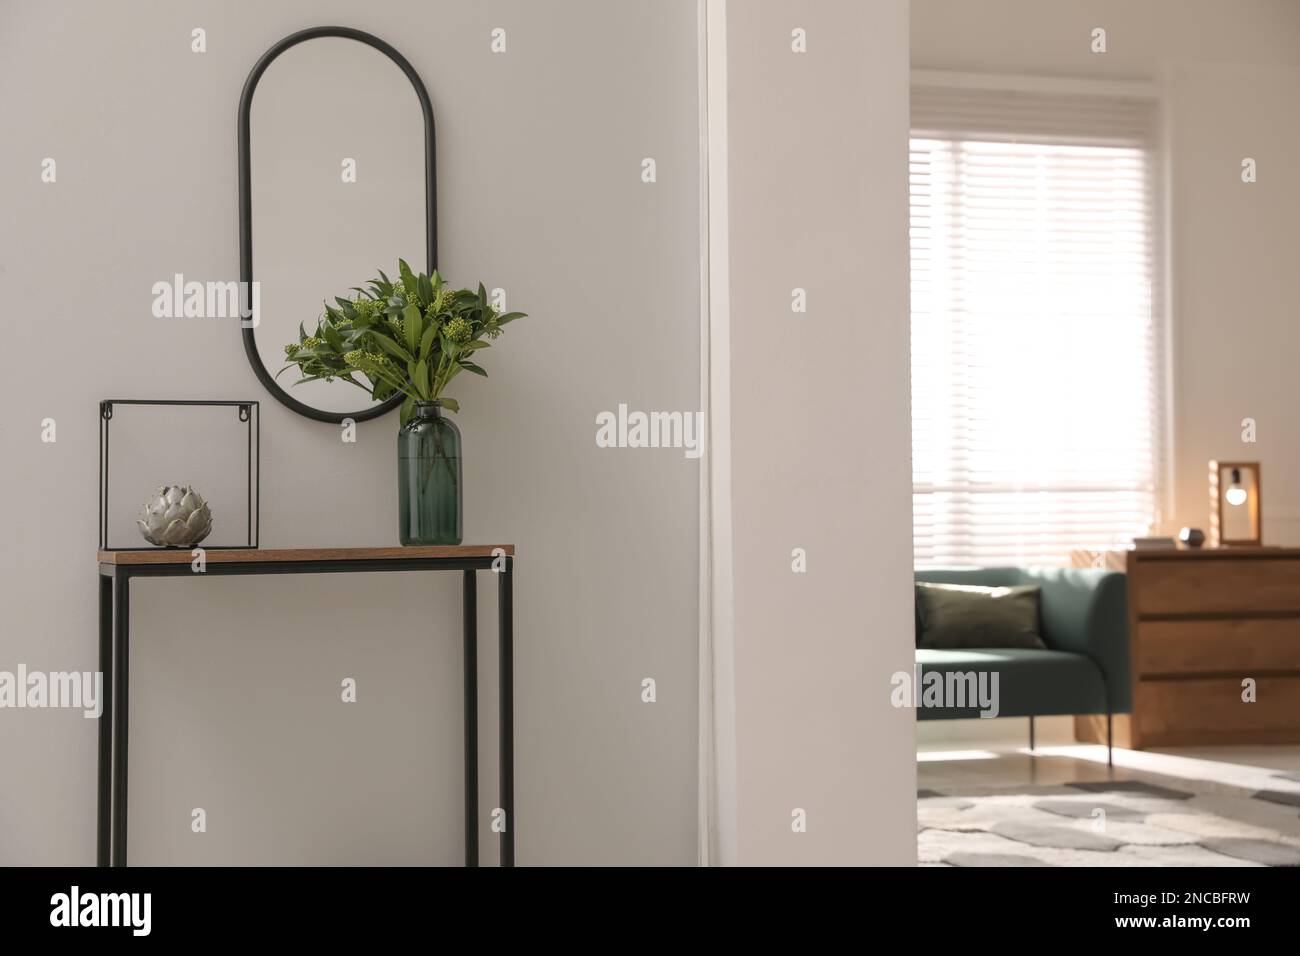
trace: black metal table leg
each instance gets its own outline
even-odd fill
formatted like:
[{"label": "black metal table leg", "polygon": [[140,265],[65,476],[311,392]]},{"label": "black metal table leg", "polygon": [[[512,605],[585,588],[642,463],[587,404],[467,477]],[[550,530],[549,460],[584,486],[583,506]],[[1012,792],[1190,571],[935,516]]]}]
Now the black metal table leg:
[{"label": "black metal table leg", "polygon": [[113,695],[114,701],[112,725],[113,748],[112,771],[112,824],[111,857],[113,866],[125,867],[127,859],[127,759],[129,696],[129,575],[120,567],[113,577]]},{"label": "black metal table leg", "polygon": [[101,711],[98,719],[97,838],[96,865],[104,868],[110,864],[111,845],[112,769],[113,673],[113,579],[101,573],[99,577],[99,671],[102,676]]},{"label": "black metal table leg", "polygon": [[500,798],[505,828],[501,835],[500,852],[500,866],[514,867],[516,822],[514,817],[513,744],[513,610],[512,577],[513,557],[506,556],[504,570],[499,572],[498,591],[499,615],[499,698]]},{"label": "black metal table leg", "polygon": [[[127,866],[127,823],[129,687],[129,579],[134,576],[181,576],[191,574],[188,563],[143,563],[130,567],[117,564],[100,577],[100,667],[105,682],[98,747],[97,826],[97,863],[110,866]],[[477,669],[477,610],[476,569],[496,568],[496,556],[475,555],[462,559],[435,557],[412,560],[387,558],[229,562],[209,567],[208,574],[266,574],[341,573],[355,571],[458,570],[463,571],[464,676],[465,865],[479,865]],[[500,805],[504,815],[500,847],[500,865],[514,866],[513,701],[513,556],[507,556],[498,583],[499,620],[500,754]]]},{"label": "black metal table leg", "polygon": [[464,680],[464,785],[465,865],[473,868],[479,866],[478,801],[478,733],[477,710],[477,615],[476,572],[471,569],[463,572]]}]

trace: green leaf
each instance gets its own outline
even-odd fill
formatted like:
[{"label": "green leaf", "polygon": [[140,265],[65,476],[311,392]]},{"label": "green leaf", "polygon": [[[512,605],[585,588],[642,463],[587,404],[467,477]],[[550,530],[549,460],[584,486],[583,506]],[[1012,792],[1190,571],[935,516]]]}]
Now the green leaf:
[{"label": "green leaf", "polygon": [[350,320],[356,320],[357,314],[351,302],[337,296],[335,300],[337,302],[344,316]]},{"label": "green leaf", "polygon": [[381,334],[373,331],[370,338],[377,343],[380,347],[396,358],[404,362],[410,361],[413,357],[393,339],[387,335]]},{"label": "green leaf", "polygon": [[469,362],[461,361],[460,367],[486,378],[488,373],[482,368],[476,364]]},{"label": "green leaf", "polygon": [[412,298],[417,297],[417,283],[414,275],[408,264],[403,260],[399,259],[399,272],[404,290],[408,293],[408,298]]},{"label": "green leaf", "polygon": [[431,282],[427,276],[421,274],[417,279],[417,291],[421,305],[426,306],[430,305],[433,301],[434,297],[434,291]]},{"label": "green leaf", "polygon": [[399,373],[395,374],[390,370],[385,370],[377,367],[372,370],[372,374],[378,377],[391,386],[394,391],[400,391],[405,394],[412,394],[413,392],[408,379]]},{"label": "green leaf", "polygon": [[419,345],[419,355],[427,359],[438,330],[436,323],[431,322],[428,327],[424,332]]},{"label": "green leaf", "polygon": [[422,358],[416,365],[412,378],[417,392],[424,398],[428,399],[430,388],[427,363]]},{"label": "green leaf", "polygon": [[407,423],[411,418],[413,414],[415,400],[414,397],[408,395],[401,406],[400,416],[400,420],[403,425]]},{"label": "green leaf", "polygon": [[448,397],[441,398],[443,406],[452,412],[459,412],[460,406],[456,400]]},{"label": "green leaf", "polygon": [[477,341],[472,341],[462,346],[461,351],[466,353],[490,347],[491,343],[486,341],[476,340]]},{"label": "green leaf", "polygon": [[422,317],[418,306],[414,304],[408,304],[402,312],[407,349],[413,354],[418,351],[422,333]]},{"label": "green leaf", "polygon": [[519,318],[525,317],[528,314],[520,312],[510,312],[502,315],[497,318],[497,325],[503,325],[513,321]]}]

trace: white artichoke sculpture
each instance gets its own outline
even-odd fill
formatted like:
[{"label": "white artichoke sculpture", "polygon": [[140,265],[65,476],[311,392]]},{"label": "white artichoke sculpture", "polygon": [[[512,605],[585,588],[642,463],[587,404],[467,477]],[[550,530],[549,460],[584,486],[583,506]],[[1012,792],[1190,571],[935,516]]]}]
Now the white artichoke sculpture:
[{"label": "white artichoke sculpture", "polygon": [[191,547],[201,541],[211,532],[212,516],[208,505],[197,492],[188,486],[168,486],[158,488],[155,495],[144,505],[137,524],[145,539],[155,546]]}]

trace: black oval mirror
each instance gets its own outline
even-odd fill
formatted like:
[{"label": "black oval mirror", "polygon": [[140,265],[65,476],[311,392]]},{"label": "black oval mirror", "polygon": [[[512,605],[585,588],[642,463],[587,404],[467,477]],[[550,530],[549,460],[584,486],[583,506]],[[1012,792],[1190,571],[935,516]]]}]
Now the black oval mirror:
[{"label": "black oval mirror", "polygon": [[401,404],[401,394],[375,403],[364,390],[342,380],[301,382],[296,367],[283,372],[286,344],[297,341],[300,324],[310,331],[329,304],[406,257],[413,265],[424,259],[427,273],[436,269],[436,194],[434,118],[427,90],[411,64],[389,44],[368,33],[344,27],[318,27],[297,32],[276,43],[257,62],[243,86],[238,112],[240,269],[244,296],[241,329],[246,355],[257,377],[276,399],[298,413],[325,423],[376,418]]}]

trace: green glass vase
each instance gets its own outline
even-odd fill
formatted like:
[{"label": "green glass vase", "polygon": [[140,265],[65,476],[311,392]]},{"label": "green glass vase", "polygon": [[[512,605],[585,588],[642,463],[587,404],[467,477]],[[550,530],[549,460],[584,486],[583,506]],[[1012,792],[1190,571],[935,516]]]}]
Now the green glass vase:
[{"label": "green glass vase", "polygon": [[402,545],[456,545],[462,542],[463,522],[461,445],[460,431],[453,422],[442,416],[441,401],[416,402],[413,417],[398,431],[400,538]]}]

